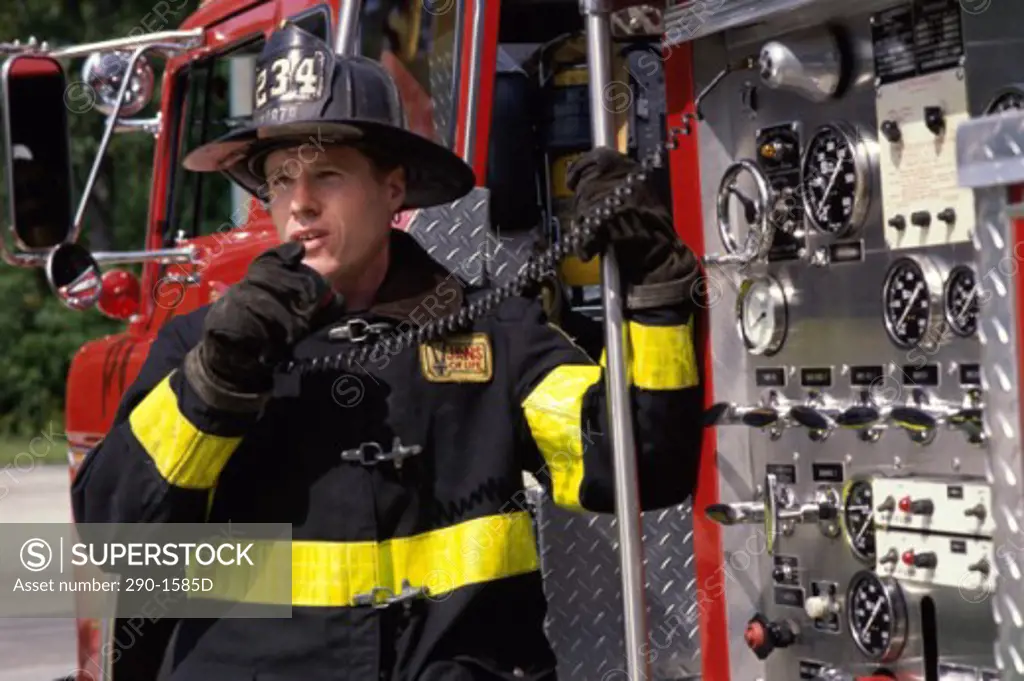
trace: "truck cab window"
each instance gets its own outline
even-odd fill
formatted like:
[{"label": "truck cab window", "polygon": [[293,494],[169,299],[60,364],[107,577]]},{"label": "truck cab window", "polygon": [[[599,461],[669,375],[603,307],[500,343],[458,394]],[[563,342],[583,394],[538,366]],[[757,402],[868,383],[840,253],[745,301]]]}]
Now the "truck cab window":
[{"label": "truck cab window", "polygon": [[[165,236],[166,245],[172,246],[177,237],[192,238],[223,232],[248,221],[252,208],[250,195],[230,181],[227,177],[217,173],[196,173],[183,169],[181,162],[190,151],[238,127],[247,125],[251,119],[253,82],[255,61],[265,43],[262,35],[192,65],[178,73],[175,91],[177,99],[176,110],[180,112],[177,146],[173,162],[174,176],[171,188],[170,209]],[[329,39],[328,26],[329,15],[324,8],[318,8],[296,20],[299,25],[322,38]]]},{"label": "truck cab window", "polygon": [[458,85],[456,56],[461,48],[461,40],[457,34],[457,18],[462,4],[461,0],[367,0],[363,5],[360,21],[360,48],[363,55],[380,61],[395,79],[400,90],[410,128],[423,136],[453,149],[455,134],[454,107]]}]

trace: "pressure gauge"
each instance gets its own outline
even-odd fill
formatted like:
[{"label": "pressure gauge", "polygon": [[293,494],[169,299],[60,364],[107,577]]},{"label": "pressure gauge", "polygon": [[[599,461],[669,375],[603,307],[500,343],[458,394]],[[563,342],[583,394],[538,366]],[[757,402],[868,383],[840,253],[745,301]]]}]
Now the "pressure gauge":
[{"label": "pressure gauge", "polygon": [[875,535],[873,515],[873,493],[870,481],[864,480],[855,480],[847,484],[844,490],[840,518],[843,531],[852,552],[861,560],[873,561],[875,556]]},{"label": "pressure gauge", "polygon": [[997,114],[1003,112],[1024,109],[1024,87],[1020,86],[1008,86],[997,92],[993,98],[985,109],[985,115]]},{"label": "pressure gauge", "polygon": [[823,233],[835,236],[843,236],[860,225],[867,213],[872,183],[871,157],[864,141],[854,128],[844,123],[830,123],[819,128],[809,140],[801,165],[801,191],[806,215],[816,229]]},{"label": "pressure gauge", "polygon": [[977,331],[978,301],[978,294],[976,278],[974,270],[970,265],[960,265],[952,269],[947,280],[944,293],[944,304],[946,321],[951,331],[962,337],[969,337]]},{"label": "pressure gauge", "polygon": [[864,570],[855,574],[848,589],[846,602],[849,630],[855,644],[864,655],[877,662],[890,662],[898,658],[906,641],[907,625],[907,609],[900,587],[894,580],[877,576],[872,570]]},{"label": "pressure gauge", "polygon": [[935,327],[942,314],[942,278],[937,268],[926,258],[909,256],[897,259],[890,267],[885,277],[882,294],[884,324],[889,337],[894,344],[903,349],[933,344],[937,339],[933,338]]},{"label": "pressure gauge", "polygon": [[737,304],[737,316],[738,330],[748,351],[756,355],[772,355],[780,349],[786,336],[788,321],[787,303],[782,286],[774,279],[769,277],[746,280],[742,285]]}]

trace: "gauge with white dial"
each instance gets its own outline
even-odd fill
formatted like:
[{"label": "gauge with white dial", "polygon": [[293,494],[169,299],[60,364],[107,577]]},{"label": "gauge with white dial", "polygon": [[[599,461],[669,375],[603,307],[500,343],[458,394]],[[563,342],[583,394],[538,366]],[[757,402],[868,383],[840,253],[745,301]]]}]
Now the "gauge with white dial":
[{"label": "gauge with white dial", "polygon": [[883,317],[886,330],[892,342],[900,348],[909,349],[928,344],[938,339],[934,339],[936,324],[942,313],[942,279],[936,267],[925,258],[910,256],[897,259],[889,268],[883,284]]},{"label": "gauge with white dial", "polygon": [[947,280],[944,293],[944,303],[946,319],[950,329],[954,333],[962,337],[969,337],[977,331],[978,301],[978,291],[975,273],[974,269],[969,265],[960,265],[952,269]]},{"label": "gauge with white dial", "polygon": [[844,489],[842,506],[840,519],[844,533],[851,549],[856,556],[863,560],[873,560],[875,556],[875,545],[874,518],[872,486],[869,480],[854,480]]},{"label": "gauge with white dial", "polygon": [[752,354],[769,355],[776,353],[781,347],[786,336],[788,320],[787,304],[783,287],[771,276],[744,281],[737,303],[738,329],[746,347]]},{"label": "gauge with white dial", "polygon": [[818,231],[835,236],[842,236],[859,226],[865,217],[869,202],[872,173],[869,153],[863,140],[853,127],[843,123],[831,123],[820,127],[809,140],[801,165],[801,190],[806,216]]},{"label": "gauge with white dial", "polygon": [[856,646],[865,655],[876,662],[890,662],[898,658],[906,641],[907,623],[907,609],[900,587],[894,580],[876,575],[872,570],[864,570],[855,574],[848,589],[846,602],[849,630]]}]

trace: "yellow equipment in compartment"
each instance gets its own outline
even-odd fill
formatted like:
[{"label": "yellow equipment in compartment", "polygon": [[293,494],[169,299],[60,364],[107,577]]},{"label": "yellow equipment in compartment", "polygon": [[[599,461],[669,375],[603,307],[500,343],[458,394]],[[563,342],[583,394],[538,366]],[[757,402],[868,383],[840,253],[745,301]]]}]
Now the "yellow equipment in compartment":
[{"label": "yellow equipment in compartment", "polygon": [[[571,35],[547,46],[541,52],[542,67],[541,80],[549,118],[545,122],[544,149],[547,174],[548,212],[556,226],[552,236],[558,236],[560,229],[567,227],[571,219],[572,194],[567,185],[568,169],[573,162],[592,147],[592,139],[590,114],[589,73],[587,68],[585,35]],[[564,285],[572,287],[596,286],[600,284],[600,258],[596,257],[586,262],[571,256],[563,260],[558,274]],[[625,111],[614,114],[617,132],[616,149],[625,153],[628,142],[627,118]],[[616,53],[613,57],[614,80],[622,84],[630,83],[625,63]]]}]

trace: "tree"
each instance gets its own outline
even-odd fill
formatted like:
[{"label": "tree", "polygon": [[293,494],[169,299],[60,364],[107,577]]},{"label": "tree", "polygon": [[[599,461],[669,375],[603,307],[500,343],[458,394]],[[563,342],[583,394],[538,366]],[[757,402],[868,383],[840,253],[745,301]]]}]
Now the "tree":
[{"label": "tree", "polygon": [[[61,306],[49,289],[42,272],[1,265],[0,278],[0,433],[30,434],[50,422],[63,420],[65,380],[72,356],[85,341],[122,330],[124,324],[105,318],[98,311],[73,312]],[[14,0],[0,4],[0,27],[5,27],[0,42],[26,41],[31,35],[52,45],[77,44],[176,28],[200,4],[197,0],[93,0]],[[142,249],[145,239],[153,159],[154,138],[144,133],[115,134],[105,156],[89,204],[80,242],[94,250]],[[78,201],[96,155],[106,121],[98,111],[68,106],[75,195]],[[162,64],[153,59],[156,89],[152,103],[138,117],[154,116],[159,104]],[[67,61],[68,83],[78,83],[84,58]],[[6,192],[0,189],[5,215],[7,210]],[[0,187],[6,187],[6,179],[1,177]]]}]

